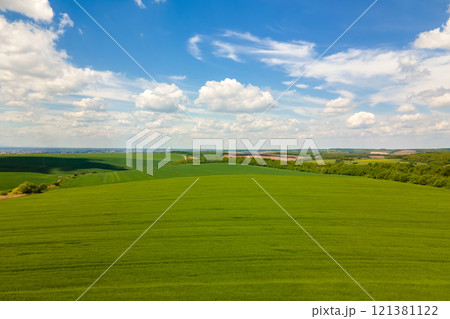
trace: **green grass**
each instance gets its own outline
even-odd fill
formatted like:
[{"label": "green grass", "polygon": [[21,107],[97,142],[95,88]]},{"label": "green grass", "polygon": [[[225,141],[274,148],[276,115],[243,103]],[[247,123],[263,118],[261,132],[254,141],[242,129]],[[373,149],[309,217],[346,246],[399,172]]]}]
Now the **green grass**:
[{"label": "green grass", "polygon": [[[61,187],[74,187],[96,185],[102,184],[152,179],[152,177],[144,173],[132,169],[128,169],[125,165],[125,153],[73,153],[59,154],[37,154],[15,155],[0,155],[0,190],[8,190],[13,188],[26,181],[38,184],[42,183],[51,184],[62,178],[69,178],[63,185]],[[185,158],[180,154],[175,153],[171,155],[174,162]],[[154,154],[155,160],[161,160],[165,155],[157,153]],[[75,174],[85,173],[89,175],[81,175],[75,178],[70,178]],[[146,166],[146,160],[143,165]]]},{"label": "green grass", "polygon": [[[295,174],[283,175],[286,171],[258,167],[230,168],[217,163],[198,167],[186,166],[167,167],[164,178],[96,186],[57,189],[43,194],[0,201],[0,300],[75,300],[195,179],[194,174],[204,175],[105,276],[84,296],[82,300],[369,300],[366,294],[322,251],[301,230],[251,179],[253,177],[284,206],[363,287],[377,300],[448,300],[450,296],[450,258],[449,253],[450,201],[449,190],[354,177]],[[170,178],[183,175],[192,177]]]}]

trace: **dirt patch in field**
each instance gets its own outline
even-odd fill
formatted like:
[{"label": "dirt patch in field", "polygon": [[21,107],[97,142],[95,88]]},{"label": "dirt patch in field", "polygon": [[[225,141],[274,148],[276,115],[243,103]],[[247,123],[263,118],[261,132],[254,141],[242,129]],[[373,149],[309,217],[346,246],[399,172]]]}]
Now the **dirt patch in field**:
[{"label": "dirt patch in field", "polygon": [[0,200],[12,198],[21,197],[28,196],[31,194],[12,194],[10,195],[0,195]]}]

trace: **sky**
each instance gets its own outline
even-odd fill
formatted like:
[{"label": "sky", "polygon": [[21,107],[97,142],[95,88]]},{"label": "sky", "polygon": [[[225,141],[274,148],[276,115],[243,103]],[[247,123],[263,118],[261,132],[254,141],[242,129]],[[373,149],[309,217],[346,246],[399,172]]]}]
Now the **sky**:
[{"label": "sky", "polygon": [[450,148],[450,0],[359,0],[298,0],[205,1],[201,0],[0,0],[0,147],[124,147],[126,140],[145,128],[172,136],[171,147],[191,148],[193,138],[248,138],[252,140],[278,138],[313,138],[319,148]]}]

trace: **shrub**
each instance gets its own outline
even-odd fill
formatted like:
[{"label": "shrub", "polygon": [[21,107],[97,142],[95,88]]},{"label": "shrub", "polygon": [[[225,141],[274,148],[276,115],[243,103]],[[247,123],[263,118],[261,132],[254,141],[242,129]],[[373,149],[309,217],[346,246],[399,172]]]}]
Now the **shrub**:
[{"label": "shrub", "polygon": [[47,185],[43,184],[40,184],[39,186],[33,183],[29,182],[25,182],[21,184],[11,192],[14,194],[30,194],[41,193],[47,189]]},{"label": "shrub", "polygon": [[21,194],[21,193],[18,188],[17,186],[16,188],[12,189],[10,193],[11,194]]},{"label": "shrub", "polygon": [[17,189],[19,192],[19,194],[28,194],[37,193],[38,191],[38,187],[36,184],[28,182],[24,182],[17,187]]},{"label": "shrub", "polygon": [[447,180],[444,178],[440,178],[435,180],[432,186],[442,188],[447,186]]},{"label": "shrub", "polygon": [[7,195],[8,193],[8,191],[0,191],[0,195]]}]

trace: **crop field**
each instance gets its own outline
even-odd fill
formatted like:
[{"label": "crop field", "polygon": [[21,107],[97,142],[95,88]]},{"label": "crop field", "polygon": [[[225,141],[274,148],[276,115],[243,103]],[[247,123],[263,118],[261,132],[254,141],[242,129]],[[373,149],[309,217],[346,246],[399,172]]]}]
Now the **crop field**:
[{"label": "crop field", "polygon": [[[84,186],[131,181],[151,179],[152,177],[136,170],[130,169],[125,166],[125,153],[69,153],[67,154],[38,154],[16,155],[0,155],[0,190],[5,190],[13,188],[25,181],[33,182],[37,184],[42,183],[50,184],[58,180],[67,178],[62,187]],[[172,156],[172,161],[177,161],[184,158],[182,155],[175,153]],[[164,154],[156,153],[154,156],[155,160],[159,160],[163,158]],[[76,178],[70,178],[74,174],[87,174],[85,175],[80,175]]]},{"label": "crop field", "polygon": [[[450,296],[450,235],[450,190],[358,177],[319,175],[252,166],[229,166],[225,164],[181,165],[164,167],[155,177],[143,176],[138,171],[84,166],[76,166],[49,170],[53,175],[93,168],[99,173],[77,177],[71,184],[41,194],[0,201],[0,300],[75,300],[85,293],[80,300],[370,300],[369,293],[375,300],[448,300]],[[366,290],[368,295],[253,181],[258,183]],[[85,162],[97,163],[103,156],[110,158],[104,164],[124,167],[112,155],[77,155]],[[154,222],[146,234],[128,251],[87,291],[89,286]],[[122,179],[119,184],[113,177],[100,177],[116,173]],[[172,203],[197,180],[195,184],[171,207]]]}]

